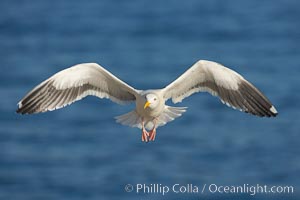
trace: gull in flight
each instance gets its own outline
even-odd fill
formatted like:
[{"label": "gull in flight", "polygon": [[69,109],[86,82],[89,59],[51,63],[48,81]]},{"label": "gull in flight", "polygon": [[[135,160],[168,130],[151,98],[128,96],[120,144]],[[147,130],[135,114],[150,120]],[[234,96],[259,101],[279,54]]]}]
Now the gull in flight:
[{"label": "gull in flight", "polygon": [[186,107],[172,107],[165,104],[168,99],[172,99],[174,104],[180,102],[185,98],[197,92],[208,92],[214,96],[218,96],[222,103],[241,111],[262,117],[276,117],[277,111],[270,101],[258,89],[236,72],[216,62],[204,60],[200,60],[174,81],[162,89],[140,90],[135,89],[119,79],[101,66],[95,63],[89,63],[79,64],[58,72],[32,89],[18,104],[17,113],[24,114],[29,114],[50,111],[64,107],[89,95],[96,96],[100,98],[107,98],[119,104],[123,104],[135,101],[136,107],[133,111],[120,116],[116,117],[116,121],[121,124],[142,129],[142,141],[146,142],[155,140],[157,127],[162,126],[180,116],[186,111]]}]

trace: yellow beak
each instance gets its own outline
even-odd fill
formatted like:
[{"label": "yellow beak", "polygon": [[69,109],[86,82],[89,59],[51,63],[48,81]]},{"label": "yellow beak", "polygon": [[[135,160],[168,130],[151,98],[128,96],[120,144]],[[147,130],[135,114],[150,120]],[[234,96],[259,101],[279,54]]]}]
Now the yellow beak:
[{"label": "yellow beak", "polygon": [[148,102],[147,100],[144,106],[144,109],[146,109],[150,104],[149,100]]}]

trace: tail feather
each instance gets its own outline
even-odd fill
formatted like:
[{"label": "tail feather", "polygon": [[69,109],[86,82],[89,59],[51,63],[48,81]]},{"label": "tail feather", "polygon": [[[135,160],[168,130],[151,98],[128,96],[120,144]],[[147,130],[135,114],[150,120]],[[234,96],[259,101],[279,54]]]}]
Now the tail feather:
[{"label": "tail feather", "polygon": [[176,118],[181,116],[182,114],[182,113],[186,112],[187,107],[177,107],[165,106],[165,110],[164,111],[158,118],[157,126],[162,126],[169,122],[174,120]]},{"label": "tail feather", "polygon": [[[179,117],[185,112],[187,107],[177,107],[165,106],[165,108],[161,115],[157,118],[156,127],[165,125],[167,123],[174,120],[175,118]],[[141,122],[141,118],[134,109],[133,111],[127,113],[116,117],[115,116],[116,122],[123,124],[121,125],[126,125],[128,126],[142,128]],[[146,119],[145,123],[145,127],[147,130],[151,130],[153,127],[154,126],[153,119]]]},{"label": "tail feather", "polygon": [[138,115],[135,110],[134,110],[130,112],[116,117],[115,116],[116,122],[123,124],[121,125],[126,125],[128,126],[141,128],[141,120],[139,116]]}]

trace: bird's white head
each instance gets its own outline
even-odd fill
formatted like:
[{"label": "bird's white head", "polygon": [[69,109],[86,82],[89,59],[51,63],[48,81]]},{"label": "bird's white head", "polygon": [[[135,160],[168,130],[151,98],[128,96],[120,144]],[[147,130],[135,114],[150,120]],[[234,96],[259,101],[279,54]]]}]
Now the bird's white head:
[{"label": "bird's white head", "polygon": [[151,109],[153,109],[157,107],[159,103],[159,99],[157,95],[152,93],[147,94],[145,95],[145,99],[146,101],[144,105],[144,109],[148,108],[149,107]]}]

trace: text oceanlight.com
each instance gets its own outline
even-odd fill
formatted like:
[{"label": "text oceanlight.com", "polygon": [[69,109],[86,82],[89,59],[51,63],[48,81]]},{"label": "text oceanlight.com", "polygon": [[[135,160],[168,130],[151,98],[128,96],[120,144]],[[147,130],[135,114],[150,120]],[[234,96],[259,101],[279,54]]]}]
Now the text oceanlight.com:
[{"label": "text oceanlight.com", "polygon": [[293,186],[272,186],[256,184],[254,185],[247,184],[237,185],[229,185],[207,184],[198,185],[194,184],[181,184],[177,183],[172,185],[154,184],[134,184],[136,185],[128,184],[125,187],[125,192],[134,192],[138,194],[158,194],[165,195],[169,193],[194,194],[209,194],[207,193],[214,194],[247,194],[251,195],[262,194],[291,194],[295,191]]}]

